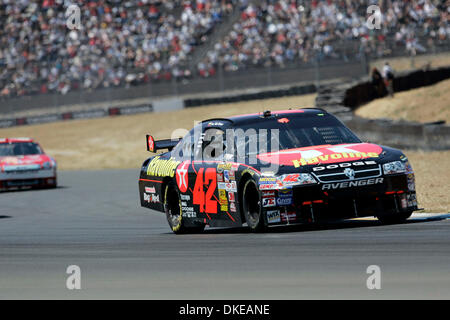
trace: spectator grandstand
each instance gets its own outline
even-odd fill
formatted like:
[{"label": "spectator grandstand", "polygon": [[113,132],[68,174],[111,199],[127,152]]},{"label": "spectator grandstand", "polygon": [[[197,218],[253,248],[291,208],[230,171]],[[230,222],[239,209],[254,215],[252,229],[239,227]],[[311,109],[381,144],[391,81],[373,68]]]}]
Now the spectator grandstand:
[{"label": "spectator grandstand", "polygon": [[[414,55],[419,51],[424,53],[435,45],[449,41],[450,31],[449,17],[450,9],[450,1],[434,1],[430,0],[402,1],[397,0],[377,1],[358,0],[322,1],[263,0],[248,5],[242,12],[240,20],[236,22],[229,34],[220,41],[214,47],[198,65],[199,75],[206,76],[214,73],[218,65],[222,65],[225,71],[236,71],[251,66],[274,66],[282,67],[290,63],[307,63],[312,60],[337,59],[348,60],[350,55],[359,57],[362,53],[379,58],[390,54],[393,49],[403,48],[405,52]],[[381,9],[381,30],[370,30],[367,25],[367,7],[372,4],[379,4]]]},{"label": "spectator grandstand", "polygon": [[[226,72],[240,71],[250,67],[281,67],[331,59],[351,59],[366,54],[377,57],[389,55],[396,48],[410,54],[431,50],[435,46],[449,43],[450,31],[449,16],[450,0],[351,0],[263,0],[259,1],[241,0],[126,0],[72,0],[0,0],[0,98],[55,92],[65,94],[70,91],[135,85],[146,83],[214,76],[220,67]],[[381,30],[369,30],[366,25],[367,7],[372,4],[380,4],[382,12]],[[70,4],[77,4],[81,10],[81,30],[69,30],[66,25],[65,11]],[[224,36],[208,46],[206,40],[238,10],[239,15]],[[207,45],[207,52],[196,61],[192,59],[194,52]]]},{"label": "spectator grandstand", "polygon": [[[202,0],[192,1],[170,0],[150,0],[128,1],[113,0],[83,1],[45,0],[0,0],[0,96],[9,96],[51,92],[59,92],[63,94],[75,89],[91,89],[101,87],[120,86],[152,81],[169,80],[173,77],[180,78],[192,76],[187,64],[187,58],[196,46],[200,45],[215,26],[220,23],[221,19],[232,11],[234,0]],[[70,4],[77,4],[81,9],[81,30],[69,30],[66,25],[65,11]]]}]

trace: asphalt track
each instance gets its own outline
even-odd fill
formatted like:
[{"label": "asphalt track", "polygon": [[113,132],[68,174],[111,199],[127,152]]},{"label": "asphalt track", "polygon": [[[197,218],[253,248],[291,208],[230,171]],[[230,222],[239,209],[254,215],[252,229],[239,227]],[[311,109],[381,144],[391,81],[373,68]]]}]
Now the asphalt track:
[{"label": "asphalt track", "polygon": [[[357,220],[312,227],[299,227],[277,228],[266,234],[253,234],[242,228],[229,230],[211,229],[200,235],[177,236],[170,233],[164,215],[138,207],[137,170],[120,171],[61,172],[59,176],[60,188],[53,190],[24,191],[0,193],[0,299],[80,299],[85,298],[116,299],[120,298],[177,299],[341,299],[450,298],[450,222],[448,213],[429,217],[416,217],[402,225],[381,226],[376,220]],[[77,264],[81,269],[81,290],[67,290],[66,285],[66,267]],[[368,290],[366,286],[367,275],[366,270],[369,265],[378,265],[381,269],[381,290]]]}]

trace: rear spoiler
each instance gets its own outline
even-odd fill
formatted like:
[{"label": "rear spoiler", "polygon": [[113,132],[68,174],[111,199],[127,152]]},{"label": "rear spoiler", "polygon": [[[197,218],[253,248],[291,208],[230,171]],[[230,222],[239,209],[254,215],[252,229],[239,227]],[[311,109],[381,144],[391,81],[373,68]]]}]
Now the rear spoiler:
[{"label": "rear spoiler", "polygon": [[181,139],[182,138],[173,140],[171,139],[161,140],[155,141],[153,137],[150,135],[146,135],[147,152],[148,151],[154,153],[155,153],[160,150],[166,149],[170,151],[178,144]]}]

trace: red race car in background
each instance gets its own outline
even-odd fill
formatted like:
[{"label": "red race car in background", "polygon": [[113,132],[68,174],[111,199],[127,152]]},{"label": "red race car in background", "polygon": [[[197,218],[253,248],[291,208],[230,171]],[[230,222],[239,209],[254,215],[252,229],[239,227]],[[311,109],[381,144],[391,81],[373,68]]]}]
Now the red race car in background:
[{"label": "red race car in background", "polygon": [[0,139],[0,190],[14,189],[27,187],[56,188],[57,184],[57,165],[55,160],[51,157],[45,154],[40,145],[29,138],[20,138]]}]

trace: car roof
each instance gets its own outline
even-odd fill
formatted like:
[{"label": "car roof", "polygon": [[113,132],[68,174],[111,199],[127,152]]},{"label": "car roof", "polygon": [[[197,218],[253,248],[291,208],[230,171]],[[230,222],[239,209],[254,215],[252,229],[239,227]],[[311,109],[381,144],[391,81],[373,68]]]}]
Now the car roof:
[{"label": "car roof", "polygon": [[34,140],[30,138],[24,137],[20,137],[22,138],[0,138],[0,144],[9,143],[27,142],[34,142]]},{"label": "car roof", "polygon": [[295,116],[300,116],[304,115],[307,116],[319,114],[328,114],[325,110],[318,108],[302,108],[300,109],[295,109],[281,110],[271,111],[269,110],[264,112],[248,114],[239,115],[226,118],[222,118],[210,119],[203,121],[203,123],[215,121],[227,121],[231,122],[235,125],[237,125],[255,121],[256,120],[264,118],[279,117],[297,115]]}]

